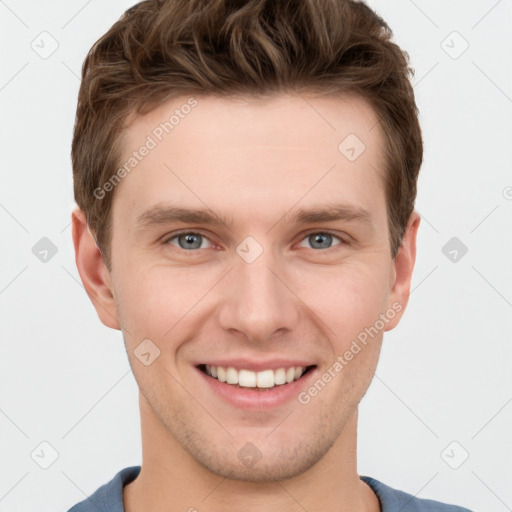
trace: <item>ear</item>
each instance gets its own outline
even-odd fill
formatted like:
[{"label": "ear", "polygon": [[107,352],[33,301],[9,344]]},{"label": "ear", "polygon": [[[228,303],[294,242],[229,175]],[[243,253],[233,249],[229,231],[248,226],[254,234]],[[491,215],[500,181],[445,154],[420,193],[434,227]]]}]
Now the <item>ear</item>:
[{"label": "ear", "polygon": [[421,218],[417,212],[413,211],[410,217],[404,233],[402,244],[393,262],[392,274],[390,284],[390,292],[387,307],[395,311],[396,315],[387,323],[384,331],[388,331],[394,328],[399,322],[407,306],[409,297],[412,274],[416,258],[416,237]]},{"label": "ear", "polygon": [[102,255],[89,229],[84,213],[78,208],[72,212],[72,233],[75,252],[75,259],[78,271],[85,289],[102,323],[108,327],[120,330],[120,328],[109,271],[104,263]]}]

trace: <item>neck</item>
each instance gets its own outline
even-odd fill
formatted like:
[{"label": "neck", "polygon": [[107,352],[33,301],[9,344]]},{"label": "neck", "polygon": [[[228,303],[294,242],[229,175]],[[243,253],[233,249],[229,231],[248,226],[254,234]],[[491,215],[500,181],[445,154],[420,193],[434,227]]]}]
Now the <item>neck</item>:
[{"label": "neck", "polygon": [[142,396],[140,400],[143,462],[139,476],[124,488],[123,493],[125,512],[144,512],[169,509],[192,511],[206,509],[211,512],[220,512],[227,509],[274,512],[302,512],[306,510],[335,510],[341,512],[380,512],[380,505],[377,497],[366,483],[358,478],[356,456],[357,434],[357,410],[352,414],[336,441],[326,455],[313,466],[297,477],[279,481],[257,482],[234,480],[214,474],[192,458],[164,427]]}]

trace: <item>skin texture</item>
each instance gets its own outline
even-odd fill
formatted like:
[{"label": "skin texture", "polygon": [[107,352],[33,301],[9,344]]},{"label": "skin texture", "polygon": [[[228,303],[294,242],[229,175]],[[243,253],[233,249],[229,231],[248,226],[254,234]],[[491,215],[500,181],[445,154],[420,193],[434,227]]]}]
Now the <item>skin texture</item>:
[{"label": "skin texture", "polygon": [[[123,331],[128,356],[139,387],[143,450],[142,470],[138,478],[123,489],[126,512],[162,510],[219,510],[275,511],[379,511],[378,499],[356,472],[357,408],[370,383],[377,364],[383,333],[395,327],[406,309],[415,257],[419,215],[413,211],[397,258],[391,259],[383,182],[382,133],[374,111],[364,100],[357,97],[304,97],[292,94],[256,99],[196,97],[197,104],[116,187],[113,204],[112,271],[107,270],[79,209],[73,213],[73,233],[77,266],[87,292],[103,324]],[[358,335],[393,308],[396,313],[307,405],[294,399],[281,406],[265,410],[245,410],[231,405],[213,393],[194,365],[214,359],[243,357],[256,360],[277,358],[304,359],[317,365],[318,377],[346,352]],[[208,209],[225,218],[228,225],[174,222],[137,227],[136,218],[155,204]],[[285,222],[297,209],[317,207],[339,202],[363,208],[370,213],[370,223],[342,220],[301,224]],[[126,157],[142,145],[155,128],[189,99],[185,97],[170,100],[151,113],[136,119],[125,134]],[[366,147],[363,153],[352,162],[337,148],[348,134],[356,134]],[[257,241],[263,252],[249,264],[235,250],[248,235]],[[133,352],[147,338],[160,350],[160,356],[146,367]],[[173,234],[182,230],[203,235],[199,249],[183,249]],[[247,442],[255,446],[262,458],[249,468],[237,455]],[[319,248],[311,235],[328,230],[335,236]]]}]

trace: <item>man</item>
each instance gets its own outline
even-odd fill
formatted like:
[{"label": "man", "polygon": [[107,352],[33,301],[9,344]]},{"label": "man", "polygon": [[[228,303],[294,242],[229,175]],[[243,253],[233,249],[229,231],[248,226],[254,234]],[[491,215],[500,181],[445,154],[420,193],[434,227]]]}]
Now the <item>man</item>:
[{"label": "man", "polygon": [[72,151],[75,196],[78,206],[72,217],[77,267],[86,290],[103,324],[122,331],[130,364],[139,387],[143,451],[142,465],[128,468],[71,511],[243,510],[248,511],[461,511],[466,509],[417,498],[356,472],[357,406],[368,388],[377,364],[383,333],[396,327],[407,306],[420,217],[414,210],[417,177],[422,161],[422,140],[406,54],[391,42],[391,29],[366,4],[345,0],[267,1],[148,0],[133,7],[94,45],[84,63]]}]

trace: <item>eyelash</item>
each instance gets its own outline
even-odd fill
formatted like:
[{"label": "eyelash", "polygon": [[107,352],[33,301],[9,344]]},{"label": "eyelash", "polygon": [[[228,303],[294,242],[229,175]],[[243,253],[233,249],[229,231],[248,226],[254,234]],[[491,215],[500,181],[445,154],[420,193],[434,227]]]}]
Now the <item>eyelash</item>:
[{"label": "eyelash", "polygon": [[[312,231],[304,234],[300,240],[301,242],[310,236],[316,234],[330,235],[334,238],[338,239],[341,242],[326,249],[319,249],[309,248],[317,253],[327,253],[333,250],[339,249],[343,246],[348,245],[348,242],[333,232],[328,230],[321,230],[319,231]],[[209,237],[198,231],[188,231],[184,230],[173,234],[165,238],[162,243],[165,245],[170,246],[176,251],[190,253],[196,253],[200,251],[199,249],[186,250],[170,244],[171,241],[183,235],[189,234],[198,235],[207,239],[210,243],[215,244],[209,238]]]}]

